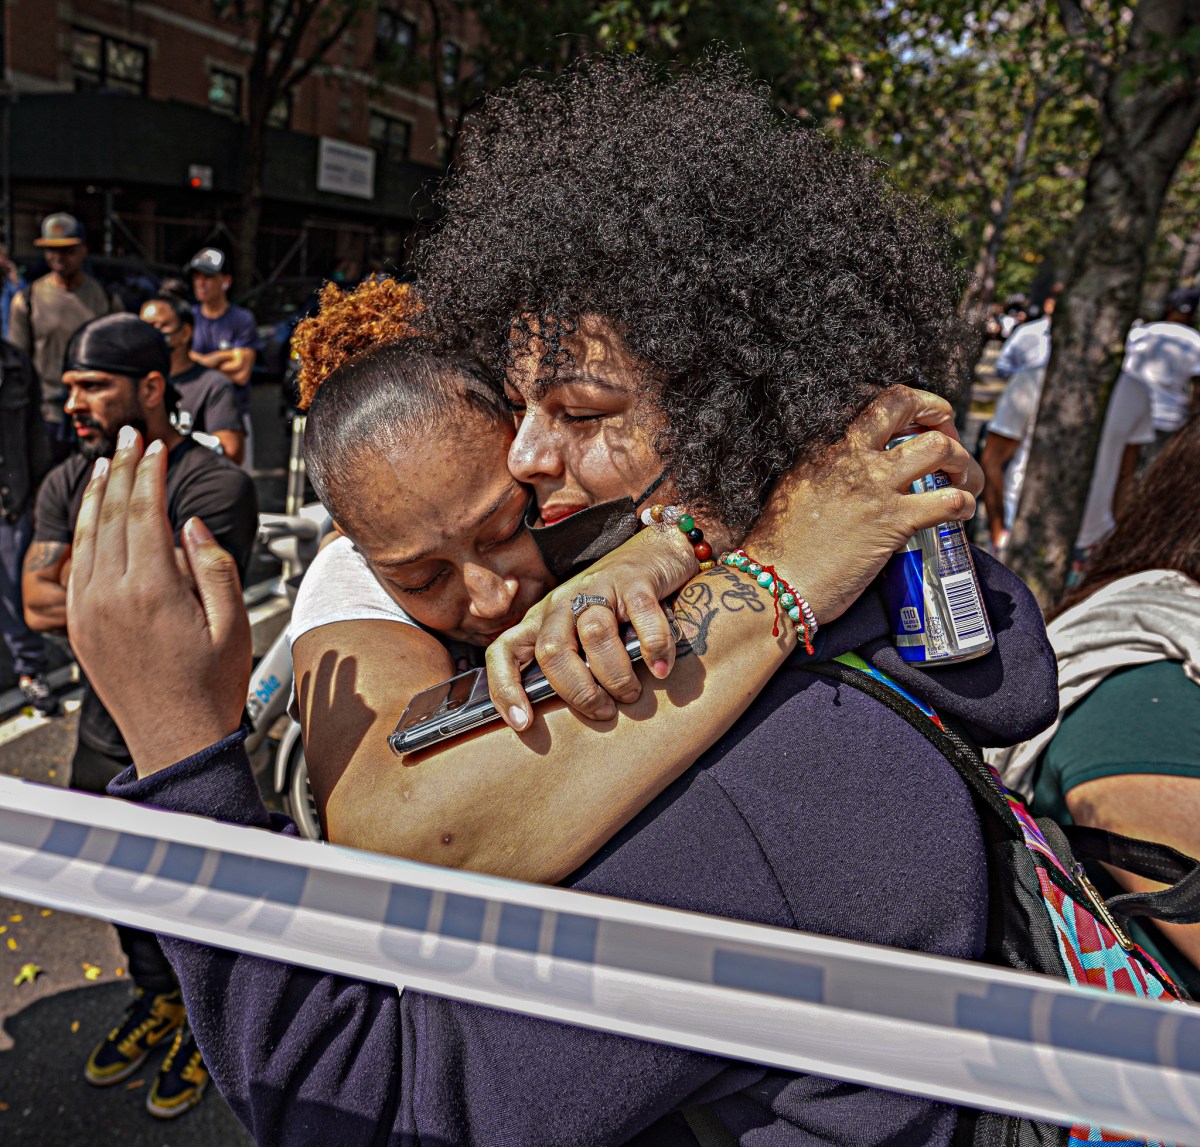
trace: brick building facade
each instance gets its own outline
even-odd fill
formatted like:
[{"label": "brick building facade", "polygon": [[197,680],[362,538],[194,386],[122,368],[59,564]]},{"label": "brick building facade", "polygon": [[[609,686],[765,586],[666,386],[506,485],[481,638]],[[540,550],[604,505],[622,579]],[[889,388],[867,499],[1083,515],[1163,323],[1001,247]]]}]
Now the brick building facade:
[{"label": "brick building facade", "polygon": [[[165,267],[177,266],[203,242],[230,243],[243,176],[240,165],[255,20],[236,17],[240,6],[228,0],[6,0],[4,30],[6,143],[0,145],[7,193],[5,227],[17,255],[29,254],[41,215],[66,208],[85,220],[93,254],[132,257]],[[406,57],[429,50],[419,10],[396,4],[366,5],[315,71],[273,109],[266,147],[263,224],[259,234],[258,273],[324,277],[340,266],[350,273],[400,263],[431,181],[440,173],[440,128],[432,85],[398,83]],[[439,49],[445,84],[453,88],[464,59],[466,34],[449,14]]]}]

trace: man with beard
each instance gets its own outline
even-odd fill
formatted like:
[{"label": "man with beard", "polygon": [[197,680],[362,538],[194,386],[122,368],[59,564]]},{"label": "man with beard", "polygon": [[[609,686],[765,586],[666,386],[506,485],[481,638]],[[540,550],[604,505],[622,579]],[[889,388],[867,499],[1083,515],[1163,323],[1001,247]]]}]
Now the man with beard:
[{"label": "man with beard", "polygon": [[[248,475],[225,459],[178,433],[168,419],[178,397],[167,381],[171,366],[170,350],[159,331],[130,313],[100,317],[80,328],[68,343],[64,365],[65,411],[79,439],[80,451],[49,472],[37,497],[33,541],[24,562],[23,585],[26,619],[31,627],[42,632],[66,629],[66,600],[73,536],[85,488],[95,465],[104,467],[115,451],[122,426],[136,427],[147,443],[160,442],[168,457],[166,482],[175,539],[191,517],[203,518],[244,577],[258,522],[255,489]],[[188,1030],[178,984],[153,934],[117,927],[137,994],[120,1022],[94,1050],[85,1067],[86,1081],[98,1086],[113,1085],[137,1071],[153,1047],[174,1033],[175,1042],[146,1098],[149,1112],[165,1119],[181,1114],[200,1100],[209,1077]],[[70,787],[97,793],[132,761],[124,738],[86,679]]]}]

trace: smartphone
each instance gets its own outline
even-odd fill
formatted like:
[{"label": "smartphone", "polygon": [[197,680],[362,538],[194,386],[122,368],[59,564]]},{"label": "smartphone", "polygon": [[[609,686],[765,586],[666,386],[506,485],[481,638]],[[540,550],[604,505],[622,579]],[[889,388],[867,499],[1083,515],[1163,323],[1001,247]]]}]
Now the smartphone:
[{"label": "smartphone", "polygon": [[[388,740],[390,748],[398,755],[422,749],[499,719],[499,715],[490,698],[486,668],[478,668],[431,687],[412,698]],[[555,695],[554,689],[535,662],[522,674],[522,683],[531,703],[536,704]],[[640,642],[631,624],[623,629],[624,647],[632,662],[636,663],[643,658]],[[672,613],[667,613],[677,644],[682,634]]]}]

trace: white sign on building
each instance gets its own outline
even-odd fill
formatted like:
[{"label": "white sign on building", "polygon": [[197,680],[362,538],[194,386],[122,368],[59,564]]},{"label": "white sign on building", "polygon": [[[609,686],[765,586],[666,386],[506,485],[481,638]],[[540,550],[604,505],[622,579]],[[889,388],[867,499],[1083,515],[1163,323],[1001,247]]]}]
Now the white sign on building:
[{"label": "white sign on building", "polygon": [[374,199],[375,153],[372,149],[321,136],[319,140],[318,165],[316,189],[366,199]]}]

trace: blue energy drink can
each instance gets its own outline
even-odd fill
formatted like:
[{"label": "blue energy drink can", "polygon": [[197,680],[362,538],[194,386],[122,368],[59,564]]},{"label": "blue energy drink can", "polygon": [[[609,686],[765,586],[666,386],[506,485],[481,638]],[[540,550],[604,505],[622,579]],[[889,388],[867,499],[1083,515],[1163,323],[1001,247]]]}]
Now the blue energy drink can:
[{"label": "blue energy drink can", "polygon": [[[892,639],[904,661],[928,667],[950,664],[982,656],[992,649],[994,640],[964,527],[960,522],[952,521],[919,531],[885,566],[880,582],[891,625]],[[911,484],[912,493],[921,493],[951,486],[950,479],[940,470]],[[917,436],[909,434],[890,441],[888,449]]]}]

